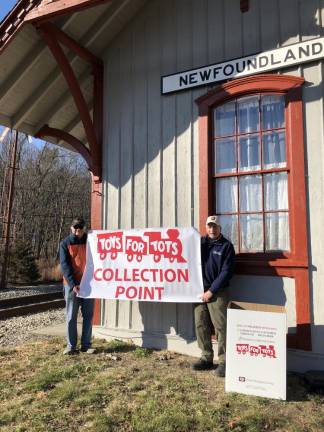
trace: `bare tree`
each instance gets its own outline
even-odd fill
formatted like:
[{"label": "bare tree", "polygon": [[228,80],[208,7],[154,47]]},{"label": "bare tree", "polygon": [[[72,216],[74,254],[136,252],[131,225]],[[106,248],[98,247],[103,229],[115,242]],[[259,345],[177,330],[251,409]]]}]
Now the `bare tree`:
[{"label": "bare tree", "polygon": [[[41,146],[25,141],[21,150],[19,168],[16,179],[15,195],[13,213],[14,230],[13,241],[21,240],[30,245],[36,258],[57,259],[59,243],[69,230],[71,220],[78,215],[82,215],[88,222],[90,217],[90,176],[85,163],[78,155],[47,143]],[[0,190],[3,183],[4,169],[7,160],[6,147],[3,142],[0,146]]]}]

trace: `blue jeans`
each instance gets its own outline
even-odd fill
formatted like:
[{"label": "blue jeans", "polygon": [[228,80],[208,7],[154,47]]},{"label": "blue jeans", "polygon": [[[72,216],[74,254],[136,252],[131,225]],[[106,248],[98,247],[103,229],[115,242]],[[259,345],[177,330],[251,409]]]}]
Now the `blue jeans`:
[{"label": "blue jeans", "polygon": [[91,347],[92,326],[92,322],[94,309],[94,299],[78,298],[68,285],[64,285],[64,296],[66,304],[66,313],[67,335],[67,347],[73,350],[77,348],[77,319],[79,308],[80,306],[83,319],[82,327],[81,344],[81,349],[85,350]]}]

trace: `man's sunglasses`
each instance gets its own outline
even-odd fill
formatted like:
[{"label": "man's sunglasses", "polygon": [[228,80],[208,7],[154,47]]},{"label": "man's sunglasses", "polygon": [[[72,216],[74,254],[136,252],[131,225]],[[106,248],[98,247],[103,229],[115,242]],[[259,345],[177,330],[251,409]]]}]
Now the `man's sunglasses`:
[{"label": "man's sunglasses", "polygon": [[82,225],[77,225],[79,224],[73,226],[74,229],[82,229],[80,230],[84,229],[84,226]]}]

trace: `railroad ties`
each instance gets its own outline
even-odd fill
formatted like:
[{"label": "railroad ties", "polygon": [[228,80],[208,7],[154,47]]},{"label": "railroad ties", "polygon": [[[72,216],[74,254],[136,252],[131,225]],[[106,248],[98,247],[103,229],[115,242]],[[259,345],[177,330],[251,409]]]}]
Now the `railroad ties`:
[{"label": "railroad ties", "polygon": [[54,292],[43,294],[32,295],[23,297],[18,297],[0,300],[0,320],[2,320],[13,317],[27,315],[49,310],[52,309],[62,308],[65,307],[65,302],[62,291],[57,291],[59,292]]}]

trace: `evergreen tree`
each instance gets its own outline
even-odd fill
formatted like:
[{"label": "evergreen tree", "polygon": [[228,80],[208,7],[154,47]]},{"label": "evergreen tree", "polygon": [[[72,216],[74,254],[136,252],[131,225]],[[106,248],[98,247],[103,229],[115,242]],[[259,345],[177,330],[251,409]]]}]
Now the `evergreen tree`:
[{"label": "evergreen tree", "polygon": [[39,271],[36,262],[35,258],[33,254],[31,246],[24,241],[20,240],[21,241],[17,241],[10,255],[10,259],[8,273],[8,281],[12,283],[31,283],[37,281],[40,277]]}]

